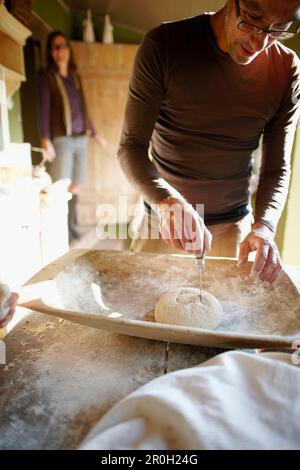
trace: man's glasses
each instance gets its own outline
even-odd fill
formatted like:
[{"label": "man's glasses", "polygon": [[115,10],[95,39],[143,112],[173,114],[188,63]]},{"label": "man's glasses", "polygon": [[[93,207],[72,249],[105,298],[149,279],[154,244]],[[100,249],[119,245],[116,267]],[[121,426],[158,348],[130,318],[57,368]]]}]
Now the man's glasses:
[{"label": "man's glasses", "polygon": [[294,21],[289,23],[286,29],[282,30],[274,29],[268,29],[257,26],[242,19],[241,14],[239,3],[239,0],[235,0],[237,20],[237,25],[238,29],[244,32],[249,34],[258,35],[266,33],[273,38],[278,39],[288,39],[294,37],[298,33],[300,29],[300,25],[298,21]]}]

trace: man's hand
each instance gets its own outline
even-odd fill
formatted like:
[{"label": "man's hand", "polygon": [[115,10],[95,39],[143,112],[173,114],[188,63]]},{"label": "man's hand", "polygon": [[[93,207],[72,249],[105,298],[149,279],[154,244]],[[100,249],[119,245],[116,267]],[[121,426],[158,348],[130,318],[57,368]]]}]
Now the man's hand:
[{"label": "man's hand", "polygon": [[12,293],[10,297],[7,302],[6,301],[5,307],[9,307],[9,309],[8,313],[4,319],[0,321],[0,328],[4,328],[12,319],[15,313],[15,310],[18,299],[19,298],[18,294],[14,293]]},{"label": "man's hand", "polygon": [[50,162],[52,162],[56,156],[55,148],[54,147],[50,139],[46,138],[42,138],[44,139],[41,139],[41,148],[44,149],[46,159]]},{"label": "man's hand", "polygon": [[274,282],[282,268],[279,252],[277,247],[273,239],[274,234],[268,227],[260,223],[255,223],[252,227],[251,231],[243,241],[241,242],[240,247],[239,261],[238,266],[241,266],[247,262],[249,253],[255,251],[257,252],[252,270],[252,274],[258,274],[261,280],[272,284]]},{"label": "man's hand", "polygon": [[160,231],[163,239],[176,249],[181,249],[197,255],[201,255],[203,251],[210,251],[211,245],[212,235],[205,226],[203,220],[190,204],[183,199],[174,197],[168,197],[160,202],[157,208],[160,221]]}]

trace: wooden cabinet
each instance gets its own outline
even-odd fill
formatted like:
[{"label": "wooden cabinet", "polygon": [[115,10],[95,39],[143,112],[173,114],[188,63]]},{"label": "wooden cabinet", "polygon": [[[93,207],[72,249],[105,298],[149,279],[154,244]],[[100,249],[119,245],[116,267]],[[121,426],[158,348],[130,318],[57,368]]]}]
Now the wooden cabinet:
[{"label": "wooden cabinet", "polygon": [[[127,196],[129,204],[136,202],[138,196],[132,188],[121,170],[117,157],[117,151],[121,133],[128,90],[128,86],[133,62],[138,46],[134,45],[122,45],[118,44],[108,45],[96,43],[71,42],[74,55],[83,84],[89,114],[96,129],[108,140],[107,148],[100,148],[91,138],[89,146],[89,168],[87,181],[80,194],[80,224],[95,224],[97,220],[97,207],[101,204],[112,204],[115,208],[119,208],[119,196]],[[124,215],[119,217],[119,222],[126,222]],[[106,223],[110,222],[110,217],[108,213]]]},{"label": "wooden cabinet", "polygon": [[10,285],[11,289],[18,289],[26,279],[36,272],[41,266],[40,245],[39,230],[40,232],[39,215],[39,196],[37,190],[29,182],[16,185],[12,185],[0,186],[0,217],[1,221],[0,240],[0,280]]},{"label": "wooden cabinet", "polygon": [[25,75],[23,51],[23,47],[27,38],[31,35],[31,31],[18,21],[14,16],[9,13],[3,4],[0,4],[0,69],[4,72],[5,78],[7,95],[10,96],[19,88],[21,82],[25,80]]}]

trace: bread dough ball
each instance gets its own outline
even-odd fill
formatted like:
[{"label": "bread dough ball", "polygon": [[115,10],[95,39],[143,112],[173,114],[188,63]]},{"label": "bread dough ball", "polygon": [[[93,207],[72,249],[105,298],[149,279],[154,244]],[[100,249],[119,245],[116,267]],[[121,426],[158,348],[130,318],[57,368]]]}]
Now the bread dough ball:
[{"label": "bread dough ball", "polygon": [[168,292],[161,297],[156,305],[154,314],[156,322],[178,325],[182,326],[209,329],[215,329],[220,325],[223,319],[224,315],[222,307],[219,301],[211,294],[205,291],[202,291],[202,303],[200,299],[200,289],[196,288],[184,287],[182,288],[178,288]]},{"label": "bread dough ball", "polygon": [[6,302],[8,301],[11,295],[11,291],[8,285],[4,284],[0,284],[0,321],[4,319],[7,315],[9,311],[9,307],[5,307]]}]

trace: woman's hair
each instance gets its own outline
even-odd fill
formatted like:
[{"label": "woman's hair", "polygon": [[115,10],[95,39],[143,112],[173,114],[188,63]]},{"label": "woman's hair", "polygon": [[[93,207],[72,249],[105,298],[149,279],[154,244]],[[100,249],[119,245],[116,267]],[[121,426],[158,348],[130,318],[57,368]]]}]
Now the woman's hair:
[{"label": "woman's hair", "polygon": [[76,64],[74,60],[72,49],[71,49],[69,41],[64,33],[60,31],[53,31],[48,35],[47,40],[47,69],[53,69],[57,70],[57,66],[52,56],[52,45],[55,38],[59,36],[63,37],[66,41],[68,47],[70,51],[70,56],[68,64],[68,72],[76,72],[77,68]]}]

